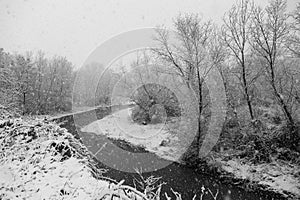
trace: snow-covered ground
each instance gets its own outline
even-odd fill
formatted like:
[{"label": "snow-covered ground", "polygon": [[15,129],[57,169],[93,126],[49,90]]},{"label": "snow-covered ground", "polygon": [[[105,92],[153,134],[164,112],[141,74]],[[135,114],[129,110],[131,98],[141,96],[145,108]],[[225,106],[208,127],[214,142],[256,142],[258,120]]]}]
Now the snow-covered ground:
[{"label": "snow-covered ground", "polygon": [[145,194],[141,193],[130,187],[113,181],[108,178],[102,176],[103,170],[95,168],[92,163],[91,156],[86,148],[79,143],[71,134],[57,125],[50,122],[45,122],[37,119],[35,120],[9,119],[9,120],[0,120],[0,199],[4,200],[25,199],[81,199],[89,200],[96,199],[112,199],[113,194],[116,198],[113,199],[145,199]]},{"label": "snow-covered ground", "polygon": [[141,125],[133,122],[131,118],[131,112],[132,108],[128,108],[116,112],[90,124],[80,130],[86,132],[92,132],[101,135],[101,134],[113,139],[120,139],[128,142],[134,145],[144,147],[147,151],[152,152],[163,158],[173,161],[179,161],[182,154],[188,146],[188,142],[192,142],[193,136],[189,137],[185,136],[183,138],[183,134],[176,134],[180,130],[178,129],[175,130],[176,122],[173,122],[154,124]]},{"label": "snow-covered ground", "polygon": [[[94,122],[83,128],[82,131],[105,135],[109,138],[124,140],[134,145],[146,147],[145,149],[163,158],[174,161],[179,161],[182,154],[187,146],[187,141],[191,141],[184,138],[188,135],[180,134],[172,129],[173,123],[140,125],[132,121],[130,117],[131,111],[130,108],[119,111],[100,120]],[[300,181],[294,174],[299,173],[300,169],[295,166],[290,166],[286,163],[273,161],[273,163],[265,164],[250,164],[247,162],[242,162],[238,159],[225,160],[221,159],[222,156],[216,159],[218,166],[228,173],[232,174],[235,178],[246,179],[254,183],[257,183],[265,186],[270,190],[284,194],[290,193],[300,199]]]},{"label": "snow-covered ground", "polygon": [[217,160],[221,165],[222,169],[227,172],[231,173],[237,178],[245,179],[258,184],[265,186],[269,190],[273,191],[278,192],[286,196],[292,195],[295,199],[300,199],[300,180],[295,175],[300,173],[300,169],[299,166],[290,164],[282,161],[277,160],[267,164],[250,164],[247,162],[243,162],[238,159],[234,159],[227,161],[221,160]]}]

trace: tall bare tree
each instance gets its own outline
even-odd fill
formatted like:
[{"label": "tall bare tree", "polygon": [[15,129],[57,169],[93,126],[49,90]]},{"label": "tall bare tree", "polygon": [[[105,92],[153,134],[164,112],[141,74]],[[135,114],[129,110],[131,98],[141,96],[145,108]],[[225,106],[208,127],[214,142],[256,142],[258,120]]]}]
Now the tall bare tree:
[{"label": "tall bare tree", "polygon": [[249,110],[250,116],[253,121],[254,118],[254,114],[252,106],[252,100],[250,94],[250,87],[251,85],[249,79],[249,73],[247,73],[249,67],[249,63],[247,60],[247,54],[249,54],[249,42],[251,11],[251,6],[249,0],[239,0],[225,15],[223,19],[224,24],[222,27],[222,37],[226,45],[230,50],[234,59],[234,61],[237,65],[239,69],[238,71],[238,75],[242,85],[242,90],[244,94],[247,104]]},{"label": "tall bare tree", "polygon": [[184,15],[180,15],[175,19],[174,23],[177,33],[177,37],[178,43],[175,44],[170,42],[170,33],[164,29],[159,29],[156,39],[160,46],[160,48],[154,50],[162,60],[170,65],[175,74],[181,77],[189,88],[194,90],[198,98],[198,109],[199,113],[198,118],[198,132],[196,139],[197,147],[199,147],[201,136],[201,115],[203,112],[205,106],[204,99],[204,81],[214,64],[206,51],[211,43],[211,35],[214,29],[213,24],[209,21],[204,21],[199,15],[193,14],[186,14]]},{"label": "tall bare tree", "polygon": [[272,0],[266,8],[265,10],[264,10],[256,5],[253,9],[251,35],[251,45],[254,51],[262,60],[262,64],[265,69],[266,80],[268,81],[271,87],[272,92],[275,99],[280,106],[289,124],[293,125],[294,121],[290,110],[286,100],[282,94],[281,94],[279,89],[277,72],[280,67],[280,58],[284,55],[285,51],[284,46],[290,29],[290,25],[288,23],[288,16],[286,12],[286,0]]}]

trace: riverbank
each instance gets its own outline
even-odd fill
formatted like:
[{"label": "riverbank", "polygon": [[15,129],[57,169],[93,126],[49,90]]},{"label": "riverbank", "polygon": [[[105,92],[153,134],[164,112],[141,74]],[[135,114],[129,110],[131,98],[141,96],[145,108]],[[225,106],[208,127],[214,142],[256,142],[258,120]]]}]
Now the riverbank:
[{"label": "riverbank", "polygon": [[[235,185],[240,186],[250,191],[261,190],[273,192],[281,195],[283,199],[300,199],[300,185],[299,172],[300,166],[295,163],[287,162],[280,159],[275,159],[271,161],[263,163],[254,163],[240,155],[240,151],[233,151],[229,150],[213,151],[204,160],[197,159],[191,162],[184,164],[189,164],[198,170],[218,177],[225,182],[230,182]],[[105,136],[113,140],[120,140],[136,146],[140,148],[143,147],[148,151],[154,153],[159,157],[180,163],[184,163],[182,160],[182,152],[185,152],[184,145],[179,141],[183,141],[179,134],[171,132],[164,128],[159,124],[146,126],[134,124],[128,116],[129,110],[121,110],[100,120],[94,122],[82,129],[83,132],[91,132]]]},{"label": "riverbank", "polygon": [[140,192],[130,186],[124,185],[124,181],[117,182],[103,175],[107,170],[96,168],[97,164],[88,150],[70,133],[65,129],[52,122],[39,118],[28,117],[24,118],[15,117],[5,110],[1,110],[0,115],[0,199],[6,200],[23,199],[110,199],[114,196],[119,199],[147,199],[147,193]]},{"label": "riverbank", "polygon": [[281,160],[275,160],[271,162],[267,163],[253,163],[246,159],[242,159],[237,156],[228,155],[226,152],[219,153],[215,152],[211,152],[210,156],[204,160],[194,161],[193,168],[197,168],[201,171],[205,173],[214,173],[215,176],[219,177],[222,182],[232,184],[245,189],[249,191],[258,191],[260,190],[273,192],[282,196],[282,199],[300,199],[300,184],[299,173],[300,165],[294,164]]}]

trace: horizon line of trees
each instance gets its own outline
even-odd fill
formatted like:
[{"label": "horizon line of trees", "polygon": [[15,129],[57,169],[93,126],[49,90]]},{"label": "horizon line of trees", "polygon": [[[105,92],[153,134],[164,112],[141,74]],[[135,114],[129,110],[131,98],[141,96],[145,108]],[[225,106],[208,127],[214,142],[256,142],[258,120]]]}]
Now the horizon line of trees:
[{"label": "horizon line of trees", "polygon": [[[109,70],[105,70],[103,65],[98,63],[91,63],[79,69],[75,69],[74,65],[64,57],[60,56],[54,56],[48,59],[41,50],[35,54],[28,52],[24,55],[18,54],[12,54],[5,52],[3,48],[0,48],[0,105],[13,110],[22,115],[33,115],[56,114],[67,112],[76,111],[76,107],[81,108],[92,107],[100,105],[111,105],[110,96],[113,87],[113,83],[117,81],[117,75]],[[97,77],[101,72],[105,72],[103,76]],[[100,78],[100,83],[96,82]]]},{"label": "horizon line of trees", "polygon": [[2,47],[0,50],[0,104],[17,112],[23,115],[34,114],[52,114],[71,110],[71,105],[72,83],[74,76],[73,70],[74,68],[72,63],[68,61],[65,57],[57,56],[50,58],[46,58],[44,54],[40,50],[35,56],[32,52],[27,52],[26,55],[5,53]]}]

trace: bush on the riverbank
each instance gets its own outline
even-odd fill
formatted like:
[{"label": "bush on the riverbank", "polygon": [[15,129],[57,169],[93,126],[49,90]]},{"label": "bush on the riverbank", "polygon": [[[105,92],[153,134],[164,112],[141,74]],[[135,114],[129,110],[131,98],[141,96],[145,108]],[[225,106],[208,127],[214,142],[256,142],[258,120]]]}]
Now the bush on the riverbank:
[{"label": "bush on the riverbank", "polygon": [[248,160],[248,162],[255,163],[268,163],[275,159],[282,159],[296,163],[300,163],[299,157],[300,153],[299,144],[300,146],[299,124],[293,127],[291,127],[284,122],[282,114],[281,114],[270,108],[260,106],[262,107],[255,108],[258,115],[257,119],[254,122],[247,119],[237,118],[229,113],[221,134],[218,143],[214,148],[214,151],[222,153],[230,152],[236,156],[234,157],[244,158]]},{"label": "bush on the riverbank", "polygon": [[146,84],[141,87],[137,89],[135,93],[131,97],[132,101],[134,101],[137,105],[133,110],[132,115],[132,119],[136,122],[145,124],[152,123],[160,123],[165,121],[167,117],[177,117],[181,115],[180,106],[178,100],[174,93],[166,87],[156,84]]}]

